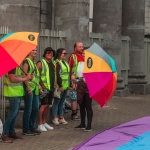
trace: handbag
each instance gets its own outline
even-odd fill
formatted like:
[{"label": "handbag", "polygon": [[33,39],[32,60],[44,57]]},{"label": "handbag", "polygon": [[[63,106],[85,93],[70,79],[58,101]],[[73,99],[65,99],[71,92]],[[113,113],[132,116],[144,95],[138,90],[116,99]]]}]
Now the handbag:
[{"label": "handbag", "polygon": [[59,90],[59,86],[57,85],[54,91],[54,97],[56,98],[60,98],[61,91]]}]

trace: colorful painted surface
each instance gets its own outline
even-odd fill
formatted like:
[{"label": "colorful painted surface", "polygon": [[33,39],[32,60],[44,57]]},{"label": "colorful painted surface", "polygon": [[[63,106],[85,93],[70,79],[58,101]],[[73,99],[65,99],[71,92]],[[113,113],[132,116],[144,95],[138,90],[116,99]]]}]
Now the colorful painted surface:
[{"label": "colorful painted surface", "polygon": [[125,123],[118,126],[104,131],[97,134],[85,141],[80,144],[74,148],[72,149],[75,150],[149,150],[150,148],[150,141],[149,143],[150,135],[150,116],[142,118],[136,120]]}]

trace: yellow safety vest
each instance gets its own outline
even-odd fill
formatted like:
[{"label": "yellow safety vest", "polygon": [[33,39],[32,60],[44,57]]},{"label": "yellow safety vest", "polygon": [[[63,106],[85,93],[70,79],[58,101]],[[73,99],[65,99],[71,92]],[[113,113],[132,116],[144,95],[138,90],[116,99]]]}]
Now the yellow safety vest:
[{"label": "yellow safety vest", "polygon": [[77,58],[75,54],[73,54],[71,55],[74,61],[72,69],[72,74],[75,74],[76,72],[77,67],[78,63]]},{"label": "yellow safety vest", "polygon": [[[16,83],[12,83],[9,79],[8,74],[9,73],[5,74],[4,79],[4,96],[7,97],[19,97],[24,96],[23,82],[22,84],[22,82]],[[21,71],[19,67],[17,68],[16,69],[15,76],[18,77],[23,77],[21,75]]]},{"label": "yellow safety vest", "polygon": [[57,59],[56,62],[59,62],[61,68],[60,75],[60,76],[62,80],[62,86],[64,90],[68,89],[70,86],[70,69],[69,64],[65,61],[64,60],[65,64],[65,66],[63,62],[62,64],[62,61]]},{"label": "yellow safety vest", "polygon": [[[41,61],[42,65],[41,78],[42,81],[45,87],[49,90],[51,89],[50,76],[49,71],[49,67],[45,59],[42,59]],[[56,79],[56,70],[54,73],[55,75],[54,74],[55,77],[55,81]],[[56,66],[56,65],[54,61],[51,62],[54,64],[55,68]]]},{"label": "yellow safety vest", "polygon": [[31,72],[34,76],[32,80],[30,81],[29,82],[30,87],[31,91],[35,90],[35,95],[39,95],[39,91],[38,87],[40,79],[39,72],[34,62],[32,61],[28,58],[25,59],[28,61],[28,62],[30,69],[28,73],[29,74],[31,74]]}]

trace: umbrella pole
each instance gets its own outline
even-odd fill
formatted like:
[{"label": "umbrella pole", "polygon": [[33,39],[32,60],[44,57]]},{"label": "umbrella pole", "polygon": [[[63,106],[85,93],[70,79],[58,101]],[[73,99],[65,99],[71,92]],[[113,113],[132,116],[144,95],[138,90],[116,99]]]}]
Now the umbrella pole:
[{"label": "umbrella pole", "polygon": [[25,75],[29,75],[28,74],[24,72],[22,68],[20,66],[20,68]]}]

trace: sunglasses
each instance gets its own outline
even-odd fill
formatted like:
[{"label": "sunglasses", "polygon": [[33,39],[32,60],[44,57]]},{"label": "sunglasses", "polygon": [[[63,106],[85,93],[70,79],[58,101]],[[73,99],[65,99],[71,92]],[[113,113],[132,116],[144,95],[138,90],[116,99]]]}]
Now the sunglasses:
[{"label": "sunglasses", "polygon": [[49,51],[45,54],[53,54],[53,51]]},{"label": "sunglasses", "polygon": [[67,53],[63,53],[61,54],[67,55]]}]

